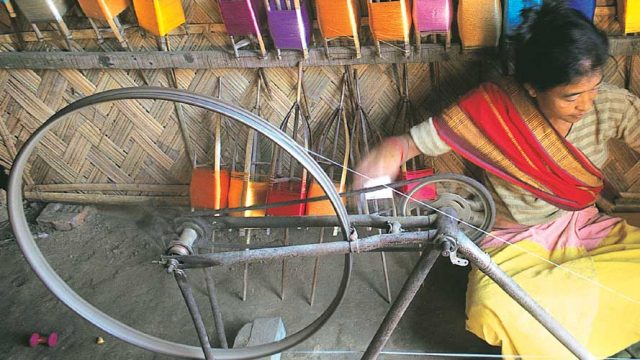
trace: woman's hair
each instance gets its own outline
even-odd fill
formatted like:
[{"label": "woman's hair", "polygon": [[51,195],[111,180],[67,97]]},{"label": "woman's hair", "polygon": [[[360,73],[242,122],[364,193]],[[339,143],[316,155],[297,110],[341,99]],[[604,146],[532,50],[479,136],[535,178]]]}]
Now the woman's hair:
[{"label": "woman's hair", "polygon": [[565,1],[547,1],[542,6],[528,9],[522,11],[523,22],[516,31],[513,38],[515,45],[515,76],[517,81],[521,83],[528,83],[539,91],[544,91],[557,86],[571,83],[576,80],[597,70],[602,69],[608,58],[609,45],[607,36],[593,25],[582,13],[566,5]]}]

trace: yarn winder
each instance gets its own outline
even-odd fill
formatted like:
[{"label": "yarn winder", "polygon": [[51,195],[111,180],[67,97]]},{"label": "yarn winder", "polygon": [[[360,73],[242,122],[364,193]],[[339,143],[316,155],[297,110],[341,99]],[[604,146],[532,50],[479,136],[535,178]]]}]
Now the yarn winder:
[{"label": "yarn winder", "polygon": [[[443,254],[454,264],[462,266],[472,262],[498,284],[579,358],[592,358],[586,350],[503,272],[491,260],[476,244],[492,226],[495,218],[495,206],[487,190],[475,181],[460,175],[439,175],[347,192],[341,196],[361,195],[376,190],[401,187],[415,181],[418,185],[402,200],[400,216],[349,215],[333,182],[305,149],[280,130],[250,112],[206,96],[168,88],[125,88],[100,93],[78,100],[59,111],[40,127],[24,145],[16,158],[10,179],[9,211],[14,232],[28,262],[49,288],[62,302],[100,328],[128,342],[152,351],[174,356],[211,359],[250,359],[278,353],[299,343],[321,328],[341,303],[349,282],[354,254],[403,245],[424,252],[364,354],[363,359],[373,359],[377,357],[436,260]],[[50,266],[36,244],[27,224],[23,208],[22,181],[29,157],[36,146],[53,126],[67,115],[88,106],[126,99],[153,99],[176,102],[216,112],[250,128],[274,142],[299,162],[327,196],[305,199],[307,203],[329,199],[336,216],[315,216],[239,217],[217,216],[228,212],[261,211],[271,207],[281,207],[290,203],[274,203],[236,208],[193,212],[179,219],[179,237],[158,257],[161,268],[174,276],[191,314],[201,346],[186,345],[160,339],[130,327],[104,313],[74,292]],[[258,261],[284,259],[301,256],[323,256],[332,254],[344,254],[344,272],[335,298],[319,317],[305,328],[276,342],[240,349],[212,349],[202,318],[189,283],[190,269],[247,264]],[[250,249],[239,251],[195,254],[195,245],[213,230],[235,228],[283,228],[292,227],[339,227],[343,240],[324,243]],[[436,186],[437,198],[432,201],[416,201],[409,198],[423,188]],[[354,229],[358,226],[380,229],[381,233],[361,239]],[[422,216],[406,216],[410,204],[423,207]]]}]

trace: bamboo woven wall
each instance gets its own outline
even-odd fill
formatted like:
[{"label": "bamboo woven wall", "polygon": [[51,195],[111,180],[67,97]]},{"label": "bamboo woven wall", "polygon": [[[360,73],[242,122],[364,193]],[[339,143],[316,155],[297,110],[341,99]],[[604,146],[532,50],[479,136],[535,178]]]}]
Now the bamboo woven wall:
[{"label": "bamboo woven wall", "polygon": [[[48,136],[33,158],[26,180],[28,184],[46,185],[29,188],[41,192],[65,192],[102,194],[121,202],[138,201],[121,195],[138,196],[186,204],[185,193],[190,177],[191,160],[187,157],[172,104],[160,101],[144,100],[106,104],[78,113]],[[9,169],[17,151],[35,129],[54,113],[71,102],[88,95],[114,88],[144,85],[140,70],[0,70],[0,164]],[[411,101],[420,109],[420,118],[434,112],[495,72],[492,64],[476,59],[457,58],[439,63],[440,74],[437,80],[431,73],[432,64],[409,64]],[[176,69],[180,88],[207,95],[214,95],[218,77],[224,78],[223,100],[251,109],[255,100],[255,85],[258,72],[254,69]],[[363,104],[374,125],[387,132],[399,99],[397,73],[392,65],[362,65],[354,67],[359,73]],[[306,67],[304,79],[312,128],[318,129],[338,104],[343,67]],[[613,143],[612,154],[616,160],[607,163],[604,170],[611,183],[609,198],[626,197],[618,203],[629,208],[640,207],[640,159],[639,155],[622,144]],[[291,106],[295,98],[296,68],[269,68],[265,70],[273,94],[263,101],[262,117],[277,125]],[[191,139],[200,165],[210,163],[212,158],[212,114],[192,108],[185,108]],[[612,58],[606,69],[606,80],[640,95],[640,56]],[[227,38],[223,32],[202,31],[194,33],[170,36],[171,48],[175,50],[203,50],[227,46]],[[202,24],[220,24],[221,20],[214,0],[183,0],[192,31]],[[223,133],[224,160],[228,164],[235,153],[242,159],[247,129],[229,122]],[[600,1],[596,19],[599,26],[614,34],[620,30],[614,16],[615,0]],[[126,33],[133,49],[156,50],[155,39],[130,28]],[[438,172],[461,171],[464,166],[456,155],[446,155],[434,161]],[[27,51],[57,51],[64,46],[60,39],[42,42],[29,42]],[[153,86],[169,86],[167,70],[143,70]],[[75,36],[78,46],[87,51],[101,51],[88,29],[85,36]],[[0,45],[2,51],[13,51],[13,44],[5,42]],[[116,40],[107,38],[107,46],[117,50]],[[86,26],[78,19],[75,29]],[[263,147],[263,153],[269,153],[269,148]],[[52,186],[47,184],[70,184]]]}]

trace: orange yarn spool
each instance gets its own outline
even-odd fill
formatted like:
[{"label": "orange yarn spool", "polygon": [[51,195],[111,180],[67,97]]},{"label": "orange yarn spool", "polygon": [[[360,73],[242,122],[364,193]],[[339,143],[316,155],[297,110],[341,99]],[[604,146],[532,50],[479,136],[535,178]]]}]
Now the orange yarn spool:
[{"label": "orange yarn spool", "polygon": [[186,22],[181,0],[133,0],[135,12],[140,26],[151,33],[157,36],[164,36],[177,27]]},{"label": "orange yarn spool", "polygon": [[317,13],[318,23],[321,33],[324,38],[342,37],[351,37],[356,33],[359,26],[358,8],[356,0],[316,0]]},{"label": "orange yarn spool", "polygon": [[[334,208],[329,200],[318,201],[308,202],[306,208],[306,215],[319,216],[335,216],[336,214]],[[309,188],[308,194],[308,198],[312,198],[317,197],[324,196],[327,194],[318,183],[312,182]],[[337,192],[341,192],[340,185],[334,183]],[[341,197],[342,203],[346,205],[346,197]]]},{"label": "orange yarn spool", "polygon": [[217,210],[227,207],[227,201],[229,189],[229,171],[223,170],[216,174],[214,170],[210,168],[202,167],[193,169],[190,184],[190,193],[191,207],[198,209],[213,209]]},{"label": "orange yarn spool", "polygon": [[[253,181],[247,179],[246,173],[240,172],[233,172],[231,175],[228,196],[228,205],[230,208],[251,206],[256,205],[264,205],[266,202],[267,195],[269,188],[269,183],[266,181]],[[248,210],[240,212],[236,212],[230,213],[231,216],[240,217],[256,217],[265,216],[267,210],[263,209],[257,210]]]},{"label": "orange yarn spool", "polygon": [[79,3],[85,15],[91,18],[99,20],[110,21],[131,5],[130,0],[78,0]]},{"label": "orange yarn spool", "polygon": [[399,40],[404,41],[408,39],[412,21],[410,5],[408,7],[404,0],[399,1],[375,3],[368,2],[369,16],[369,24],[374,38],[378,41],[392,41]]}]

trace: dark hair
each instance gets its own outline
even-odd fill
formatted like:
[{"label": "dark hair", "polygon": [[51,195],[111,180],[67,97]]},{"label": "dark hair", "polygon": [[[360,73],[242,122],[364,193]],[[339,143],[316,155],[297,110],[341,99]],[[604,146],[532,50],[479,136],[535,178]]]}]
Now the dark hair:
[{"label": "dark hair", "polygon": [[609,44],[607,36],[593,25],[581,12],[567,6],[565,1],[546,1],[542,6],[528,9],[522,11],[523,22],[516,30],[512,40],[515,44],[515,79],[522,84],[527,82],[536,89],[542,91],[561,85],[570,83],[603,67],[608,59]]}]

